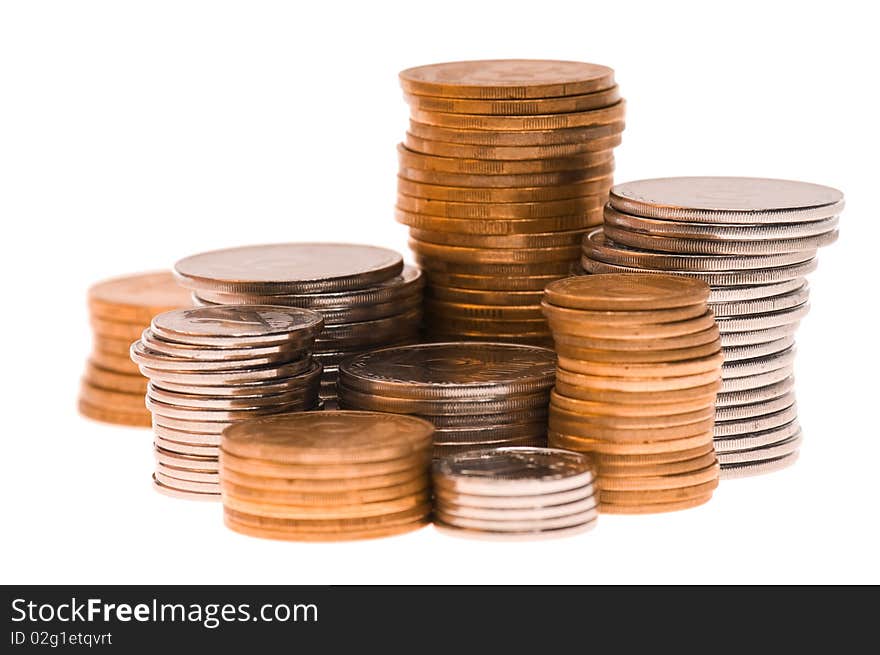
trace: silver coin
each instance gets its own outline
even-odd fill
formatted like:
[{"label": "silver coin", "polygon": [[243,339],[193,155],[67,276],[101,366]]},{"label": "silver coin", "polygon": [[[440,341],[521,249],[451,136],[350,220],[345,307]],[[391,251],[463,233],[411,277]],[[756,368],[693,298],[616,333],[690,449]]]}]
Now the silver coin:
[{"label": "silver coin", "polygon": [[826,219],[841,213],[844,204],[843,193],[830,187],[795,181],[758,178],[730,177],[677,177],[634,181],[616,185],[611,189],[609,202],[615,209],[631,214],[663,219],[699,222],[744,223],[752,224],[785,223]]},{"label": "silver coin", "polygon": [[604,235],[614,243],[628,248],[648,250],[657,253],[668,253],[672,255],[683,255],[726,256],[732,255],[755,256],[768,256],[779,253],[813,252],[819,248],[829,245],[837,241],[839,234],[837,230],[814,236],[770,241],[755,241],[696,239],[687,239],[641,234],[607,225],[603,227]]},{"label": "silver coin", "polygon": [[768,284],[760,284],[738,287],[716,287],[711,289],[708,304],[740,302],[774,297],[788,293],[802,287],[806,282],[806,278],[802,277]]},{"label": "silver coin", "polygon": [[[747,223],[743,224],[716,222],[712,223],[698,223],[690,221],[656,219],[628,214],[617,210],[609,204],[604,208],[604,225],[641,234],[683,239],[738,241],[773,241],[795,239],[823,235],[838,228],[839,220],[838,216],[815,220],[799,222],[771,223]],[[718,218],[723,221],[724,216]]]},{"label": "silver coin", "polygon": [[765,373],[793,365],[797,348],[793,346],[786,350],[770,355],[750,359],[724,363],[721,370],[722,379],[738,378]]},{"label": "silver coin", "polygon": [[537,495],[519,495],[513,496],[464,494],[441,488],[437,489],[438,498],[442,497],[443,501],[456,505],[476,508],[503,509],[532,509],[564,504],[585,499],[593,496],[594,490],[592,483],[587,485],[566,491],[551,493],[544,493]]},{"label": "silver coin", "polygon": [[435,486],[466,494],[479,495],[533,495],[566,491],[592,483],[593,477],[591,462],[586,456],[566,450],[550,448],[500,448],[474,451],[436,461],[433,468]]},{"label": "silver coin", "polygon": [[718,438],[714,440],[715,451],[719,453],[751,449],[780,443],[800,433],[801,428],[796,420],[787,424],[768,430],[730,437]]},{"label": "silver coin", "polygon": [[716,409],[744,405],[748,405],[760,402],[768,401],[786,394],[794,388],[794,377],[790,376],[778,382],[756,388],[733,392],[719,393],[716,397]]},{"label": "silver coin", "polygon": [[504,522],[511,521],[530,521],[541,522],[547,519],[554,519],[592,510],[597,507],[597,498],[593,495],[583,499],[560,505],[548,506],[537,508],[485,508],[457,505],[438,495],[435,500],[435,511],[444,515],[465,519],[487,520]]},{"label": "silver coin", "polygon": [[713,435],[720,438],[736,436],[769,430],[791,422],[797,418],[797,404],[793,402],[790,406],[770,414],[716,423],[713,430]]},{"label": "silver coin", "polygon": [[326,326],[316,341],[322,342],[352,340],[367,338],[371,340],[378,338],[387,338],[392,335],[396,336],[398,330],[409,324],[418,323],[421,319],[421,309],[412,309],[403,313],[375,320]]},{"label": "silver coin", "polygon": [[219,446],[214,446],[196,445],[170,440],[154,434],[154,445],[167,451],[182,454],[209,456],[219,457]]},{"label": "silver coin", "polygon": [[795,404],[795,395],[793,390],[778,397],[768,400],[745,405],[717,408],[715,415],[716,425],[729,421],[736,421],[769,414],[785,409]]},{"label": "silver coin", "polygon": [[439,508],[435,508],[435,515],[437,519],[448,525],[474,530],[478,530],[494,532],[532,532],[551,529],[572,527],[586,523],[596,518],[598,511],[595,507],[565,516],[533,520],[500,520],[468,518],[450,514]]},{"label": "silver coin", "polygon": [[[208,387],[242,385],[271,381],[275,382],[311,372],[317,363],[305,360],[282,365],[272,365],[238,370],[209,372],[205,371],[194,372],[161,370],[142,365],[138,369],[146,377],[157,382],[158,387],[170,383]],[[304,366],[307,361],[309,366]]]},{"label": "silver coin", "polygon": [[189,491],[168,486],[157,480],[153,474],[152,482],[154,490],[161,494],[172,498],[212,502],[218,502],[222,499],[218,488],[217,492],[203,493]]},{"label": "silver coin", "polygon": [[731,332],[749,332],[798,323],[809,312],[810,306],[808,302],[792,308],[780,311],[756,315],[716,318],[716,322],[722,335]]},{"label": "silver coin", "polygon": [[743,464],[729,464],[721,466],[720,477],[721,480],[727,480],[760,475],[781,470],[787,468],[792,465],[797,461],[799,454],[799,450],[793,453],[773,459]]},{"label": "silver coin", "polygon": [[773,297],[736,302],[716,303],[709,303],[709,307],[717,318],[721,318],[745,315],[752,315],[775,312],[793,308],[807,302],[809,298],[809,286],[806,284],[790,292]]},{"label": "silver coin", "polygon": [[199,372],[233,371],[251,369],[266,366],[283,366],[298,367],[301,371],[305,371],[312,365],[306,351],[293,351],[294,359],[285,359],[275,355],[256,357],[248,359],[214,360],[184,359],[180,357],[166,355],[148,348],[144,341],[138,340],[132,344],[130,351],[130,357],[138,366],[161,371],[194,373]]},{"label": "silver coin", "polygon": [[720,464],[725,465],[759,462],[777,458],[796,452],[800,447],[802,439],[801,435],[798,434],[786,440],[773,445],[752,449],[722,453],[717,455]]},{"label": "silver coin", "polygon": [[502,440],[517,439],[531,437],[544,437],[547,432],[547,421],[536,421],[531,423],[515,424],[509,424],[457,427],[436,427],[434,434],[434,443],[440,445],[455,445],[466,443],[470,444],[496,442]]},{"label": "silver coin", "polygon": [[481,428],[485,426],[490,426],[502,428],[513,425],[540,422],[546,423],[549,412],[547,406],[542,408],[512,412],[489,414],[458,414],[431,416],[425,415],[420,416],[431,422],[438,428]]},{"label": "silver coin", "polygon": [[316,362],[312,362],[312,366],[308,371],[294,376],[261,382],[256,382],[232,385],[200,385],[184,384],[155,377],[150,380],[154,387],[167,391],[188,394],[211,396],[236,397],[262,397],[305,389],[316,383],[321,377],[322,367]]},{"label": "silver coin", "polygon": [[209,409],[193,409],[179,407],[165,403],[158,402],[148,397],[146,401],[146,407],[156,415],[169,418],[189,419],[200,422],[233,422],[277,413],[299,411],[311,408],[315,405],[315,400],[302,399],[265,407],[246,408],[231,410]]},{"label": "silver coin", "polygon": [[725,363],[737,362],[775,354],[783,351],[793,346],[795,341],[793,336],[770,341],[765,343],[742,346],[730,346],[723,349]]},{"label": "silver coin", "polygon": [[[581,259],[581,266],[590,273],[643,273],[672,274],[700,278],[712,287],[740,287],[754,285],[766,285],[774,283],[787,281],[803,277],[816,269],[817,263],[815,259],[794,265],[763,269],[719,272],[699,272],[679,270],[660,270],[617,265],[594,260],[584,254]],[[714,299],[710,293],[710,301]]]},{"label": "silver coin", "polygon": [[815,250],[747,256],[691,255],[672,255],[628,248],[611,241],[605,237],[603,228],[599,228],[586,235],[583,242],[583,254],[590,259],[621,266],[659,270],[671,270],[697,272],[702,273],[740,271],[752,271],[801,264],[814,258]]},{"label": "silver coin", "polygon": [[536,438],[532,437],[525,438],[505,439],[497,441],[493,441],[476,443],[462,443],[447,445],[434,443],[432,453],[432,457],[436,460],[458,455],[480,449],[492,449],[518,447],[542,448],[547,447],[547,437]]},{"label": "silver coin", "polygon": [[743,391],[749,389],[754,389],[776,383],[794,374],[792,366],[785,366],[781,368],[763,373],[735,378],[723,379],[718,393],[727,393],[737,391]]},{"label": "silver coin", "polygon": [[219,484],[220,479],[219,472],[202,471],[172,467],[167,466],[157,461],[155,473],[172,478],[177,480],[184,481]]},{"label": "silver coin", "polygon": [[261,408],[299,402],[310,405],[314,404],[314,398],[317,394],[317,381],[311,389],[307,388],[279,394],[258,397],[250,396],[245,397],[227,396],[207,396],[200,394],[187,394],[168,391],[149,385],[147,391],[147,396],[149,400],[188,409],[216,409],[229,410]]},{"label": "silver coin", "polygon": [[724,353],[728,347],[740,347],[764,344],[782,339],[792,338],[796,332],[799,325],[799,322],[789,324],[776,327],[757,330],[732,332],[725,333],[720,335],[720,340]]},{"label": "silver coin", "polygon": [[169,487],[182,490],[207,494],[208,493],[217,493],[221,490],[219,483],[203,482],[198,482],[171,477],[159,471],[155,471],[154,477],[157,482]]},{"label": "silver coin", "polygon": [[197,346],[167,341],[156,336],[148,328],[142,332],[141,342],[147,350],[169,357],[181,358],[185,360],[200,360],[212,362],[227,362],[231,360],[246,360],[251,361],[259,358],[267,363],[291,361],[303,358],[308,352],[312,345],[312,340],[305,340],[301,342],[286,342],[282,344],[270,346],[259,346],[243,348],[223,348],[207,346]]},{"label": "silver coin", "polygon": [[546,409],[549,402],[549,389],[528,395],[519,395],[492,394],[485,397],[461,400],[428,400],[401,398],[358,391],[347,387],[344,380],[337,385],[341,403],[349,408],[398,413],[409,413],[427,417],[466,415],[475,415],[492,416],[509,412],[542,409]]},{"label": "silver coin", "polygon": [[573,527],[526,532],[508,532],[504,533],[465,529],[447,525],[439,521],[434,522],[435,527],[438,531],[451,536],[490,541],[528,541],[569,537],[587,532],[595,528],[596,519],[594,518],[584,523]]}]

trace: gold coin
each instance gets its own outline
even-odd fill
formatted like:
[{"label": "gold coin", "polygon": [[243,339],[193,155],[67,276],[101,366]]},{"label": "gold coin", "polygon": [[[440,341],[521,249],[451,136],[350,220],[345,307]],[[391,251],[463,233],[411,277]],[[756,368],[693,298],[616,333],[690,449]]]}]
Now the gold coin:
[{"label": "gold coin", "polygon": [[539,306],[515,306],[467,304],[442,301],[425,300],[425,315],[444,317],[443,318],[467,320],[471,319],[493,321],[544,321]]},{"label": "gold coin", "polygon": [[399,484],[365,489],[313,491],[289,490],[246,486],[231,481],[224,475],[221,485],[223,492],[239,499],[257,503],[284,504],[312,507],[330,507],[340,505],[355,505],[389,501],[425,491],[430,483],[426,473],[418,477]]},{"label": "gold coin", "polygon": [[620,100],[619,88],[615,85],[606,89],[590,93],[553,98],[515,99],[469,99],[404,93],[404,98],[410,106],[418,109],[451,113],[494,115],[528,115],[578,112],[605,107],[613,104]]},{"label": "gold coin", "polygon": [[426,450],[403,457],[378,462],[326,464],[317,465],[309,464],[280,463],[259,459],[240,457],[221,450],[219,455],[221,467],[225,471],[234,471],[245,475],[276,479],[301,480],[331,480],[345,478],[372,478],[404,472],[413,476],[417,471],[427,470],[430,463],[430,452]]},{"label": "gold coin", "polygon": [[81,398],[78,403],[78,407],[80,414],[90,419],[102,422],[128,426],[133,427],[150,427],[151,423],[150,414],[144,409],[140,412],[121,411],[94,405]]},{"label": "gold coin", "polygon": [[640,442],[614,442],[598,439],[593,439],[561,434],[551,430],[548,433],[548,442],[551,447],[565,448],[581,452],[593,452],[605,455],[643,455],[675,452],[704,446],[712,444],[712,432],[669,440]]},{"label": "gold coin", "polygon": [[599,274],[568,278],[551,285],[546,291],[548,302],[559,307],[600,311],[620,311],[669,309],[707,302],[709,295],[709,286],[698,279],[679,276],[648,274]]},{"label": "gold coin", "polygon": [[517,131],[534,131],[596,126],[619,122],[624,119],[626,102],[621,99],[616,103],[603,108],[570,113],[523,116],[498,116],[470,114],[460,114],[431,111],[410,107],[410,117],[416,122],[448,128],[478,130]]},{"label": "gold coin", "polygon": [[703,314],[695,318],[665,323],[639,324],[634,325],[622,324],[593,323],[585,321],[562,319],[555,314],[549,312],[545,313],[546,317],[554,332],[575,336],[582,336],[603,339],[619,339],[652,340],[690,335],[703,332],[715,326],[715,316],[710,310],[706,310]]},{"label": "gold coin", "polygon": [[[410,118],[409,132],[417,137],[437,142],[466,146],[477,146],[483,148],[526,148],[556,145],[579,144],[598,150],[608,150],[619,145],[625,124],[623,120],[613,121],[599,125],[561,129],[548,129],[505,131],[474,129],[446,128],[417,121]],[[502,156],[487,156],[486,159],[502,159]]]},{"label": "gold coin", "polygon": [[595,362],[587,360],[575,359],[559,356],[559,366],[569,371],[594,376],[601,376],[627,378],[679,378],[685,376],[714,372],[720,376],[724,355],[719,349],[715,354],[706,357],[663,363],[631,364]]},{"label": "gold coin", "polygon": [[664,417],[695,412],[709,408],[714,409],[716,395],[714,391],[701,397],[690,399],[677,400],[667,403],[619,403],[584,400],[567,396],[554,389],[551,393],[551,401],[552,405],[566,411],[578,414],[597,415],[614,418],[645,417],[660,420]]},{"label": "gold coin", "polygon": [[550,430],[568,437],[611,442],[616,443],[637,443],[669,441],[705,434],[707,430],[711,430],[714,424],[714,416],[692,423],[662,427],[641,427],[633,428],[608,426],[600,423],[589,422],[578,416],[573,421],[562,417],[560,412],[555,411],[551,408],[548,425]]},{"label": "gold coin", "polygon": [[[632,429],[661,428],[691,424],[714,419],[715,413],[714,405],[710,403],[691,410],[664,414],[646,414],[634,416],[618,416],[613,413],[606,413],[602,411],[586,412],[577,403],[581,402],[559,404],[560,399],[564,398],[553,392],[551,396],[550,412],[552,416],[565,421],[583,425],[585,430],[600,427]],[[564,433],[566,430],[557,430]]]},{"label": "gold coin", "polygon": [[534,187],[592,182],[597,183],[601,179],[607,179],[614,170],[614,165],[612,161],[591,167],[546,173],[510,175],[485,175],[441,172],[403,166],[399,168],[398,175],[409,180],[425,184],[448,186],[502,188],[519,187]]},{"label": "gold coin", "polygon": [[226,482],[251,488],[271,491],[325,494],[334,494],[398,486],[410,482],[423,479],[427,474],[427,468],[423,466],[374,476],[357,476],[340,478],[310,479],[271,477],[243,473],[227,467],[222,468],[223,479]]},{"label": "gold coin", "polygon": [[646,364],[665,362],[676,362],[708,356],[718,352],[721,347],[720,338],[714,341],[704,345],[672,350],[647,350],[643,351],[635,350],[614,350],[581,348],[560,342],[555,347],[558,355],[569,358],[617,365]]},{"label": "gold coin", "polygon": [[224,507],[243,513],[271,518],[287,519],[317,523],[329,520],[372,518],[408,511],[415,511],[429,504],[430,494],[425,490],[392,500],[344,505],[311,506],[303,505],[281,504],[244,499],[232,494],[225,485],[222,489]]},{"label": "gold coin", "polygon": [[115,410],[133,413],[145,412],[145,396],[140,393],[129,393],[98,387],[83,380],[80,389],[80,399],[93,406],[111,408]]},{"label": "gold coin", "polygon": [[697,497],[701,497],[718,487],[718,471],[717,467],[712,467],[714,478],[702,483],[684,487],[654,489],[648,490],[603,490],[601,478],[598,492],[600,505],[604,503],[611,503],[617,505],[644,505],[654,503],[664,503],[688,500]]},{"label": "gold coin", "polygon": [[152,482],[154,490],[163,495],[177,499],[192,500],[212,502],[218,502],[221,498],[219,491],[219,486],[217,492],[207,493],[188,491],[175,487],[167,486],[156,479],[155,475],[152,476]]},{"label": "gold coin", "polygon": [[427,65],[406,69],[399,74],[400,83],[405,92],[413,94],[458,98],[501,99],[543,98],[584,94],[603,90],[614,86],[614,71],[608,67],[584,62],[522,59],[501,59],[452,62]]},{"label": "gold coin", "polygon": [[675,463],[679,463],[710,455],[715,458],[714,443],[707,442],[694,447],[676,451],[635,454],[613,454],[593,453],[590,455],[598,468],[620,466],[627,467],[648,466],[666,466]]},{"label": "gold coin", "polygon": [[713,398],[721,386],[721,381],[717,379],[711,383],[696,387],[649,391],[625,391],[613,389],[591,388],[580,385],[577,380],[577,374],[570,374],[563,370],[558,369],[556,379],[556,388],[559,393],[577,399],[598,402],[629,404],[666,404]]},{"label": "gold coin", "polygon": [[137,323],[145,327],[156,314],[193,305],[189,291],[179,286],[170,270],[142,273],[109,279],[95,284],[88,290],[88,304],[90,312],[97,317],[113,321]]},{"label": "gold coin", "polygon": [[543,291],[502,291],[480,290],[432,285],[426,289],[426,298],[451,302],[493,305],[539,305],[543,295]]},{"label": "gold coin", "polygon": [[509,203],[549,202],[568,199],[574,199],[606,194],[613,179],[609,176],[592,181],[586,181],[566,185],[508,188],[448,186],[416,182],[402,177],[398,177],[398,193],[407,196],[448,202]]},{"label": "gold coin", "polygon": [[508,161],[502,160],[473,159],[441,156],[425,154],[408,149],[405,145],[399,143],[397,148],[399,165],[403,168],[412,168],[431,171],[460,174],[491,175],[517,175],[547,173],[583,169],[593,170],[595,176],[611,173],[614,168],[613,157],[598,161],[592,153],[587,153],[558,158],[552,158]]},{"label": "gold coin", "polygon": [[627,377],[615,377],[595,375],[589,375],[573,371],[565,365],[578,360],[560,360],[557,372],[557,380],[571,386],[577,386],[585,390],[605,391],[634,393],[653,392],[665,393],[685,389],[701,388],[714,383],[720,382],[720,367],[716,368],[707,372],[671,377],[647,377],[643,378]]},{"label": "gold coin", "polygon": [[709,328],[698,332],[673,337],[636,339],[604,338],[599,338],[561,333],[555,333],[554,338],[558,344],[580,348],[599,349],[606,349],[610,351],[652,351],[675,350],[702,346],[719,340],[719,332],[716,324]]},{"label": "gold coin", "polygon": [[627,463],[613,463],[597,462],[597,466],[603,479],[608,480],[609,478],[622,477],[628,478],[637,477],[671,476],[696,471],[715,464],[717,460],[714,450],[710,451],[696,457],[676,461],[656,463],[645,463],[641,462]]},{"label": "gold coin", "polygon": [[707,503],[712,497],[712,493],[684,500],[660,503],[650,503],[641,505],[631,504],[622,505],[615,503],[605,502],[599,505],[599,509],[600,513],[613,514],[639,514],[656,513],[676,511],[692,508]]},{"label": "gold coin", "polygon": [[437,285],[469,289],[477,291],[542,291],[545,286],[560,277],[558,274],[517,276],[453,273],[447,273],[440,271],[426,271],[426,276],[430,285]]},{"label": "gold coin", "polygon": [[579,322],[589,324],[597,324],[606,326],[611,324],[628,326],[661,324],[693,319],[703,316],[707,310],[707,304],[702,302],[674,308],[651,310],[599,310],[573,309],[554,305],[545,299],[543,304],[546,315],[564,321]]},{"label": "gold coin", "polygon": [[[597,163],[610,159],[613,155],[613,147],[619,145],[624,122],[601,127],[607,132],[612,132],[608,128],[614,128],[614,134],[602,138],[569,143],[554,143],[543,145],[504,146],[480,145],[433,140],[429,138],[423,138],[410,132],[406,133],[404,143],[408,149],[425,154],[438,156],[495,161],[517,161],[547,158],[556,158],[590,154],[593,158],[590,162]],[[602,145],[609,144],[608,148],[598,148],[596,140]],[[424,130],[433,126],[423,126]],[[590,130],[590,128],[574,128]]]},{"label": "gold coin", "polygon": [[584,230],[601,222],[601,210],[596,210],[574,215],[532,219],[456,219],[411,213],[395,208],[395,220],[412,228],[440,232],[450,232],[458,234],[496,236],[543,233],[559,231]]},{"label": "gold coin", "polygon": [[450,232],[410,229],[410,235],[416,240],[429,243],[459,247],[472,247],[481,249],[506,248],[520,249],[525,248],[529,249],[554,248],[579,245],[585,230],[578,230],[519,235],[492,236],[460,234]]},{"label": "gold coin", "polygon": [[[409,242],[411,250],[421,256],[454,263],[473,264],[499,264],[503,265],[530,264],[538,264],[564,262],[570,263],[576,260],[580,247],[576,245],[552,247],[529,247],[516,249],[486,248],[448,246],[421,241],[411,238]],[[564,264],[557,264],[558,270],[563,270]]]},{"label": "gold coin", "polygon": [[511,203],[459,202],[421,198],[398,193],[397,207],[406,212],[451,218],[491,219],[523,219],[592,214],[602,207],[602,198],[595,195],[548,201]]},{"label": "gold coin", "polygon": [[684,472],[668,475],[642,476],[606,476],[600,472],[599,486],[601,499],[601,492],[626,491],[656,491],[692,487],[717,481],[719,477],[720,469],[719,465],[716,461],[705,467]]},{"label": "gold coin", "polygon": [[290,531],[282,529],[277,530],[250,525],[237,521],[226,514],[224,518],[224,524],[231,530],[248,536],[267,539],[309,542],[323,542],[360,540],[389,537],[417,530],[431,523],[426,517],[396,525],[360,530],[331,531],[327,532],[317,531]]},{"label": "gold coin", "polygon": [[87,363],[84,379],[89,385],[119,392],[144,396],[146,392],[148,380],[138,373],[136,374],[121,373],[100,367],[90,360]]}]

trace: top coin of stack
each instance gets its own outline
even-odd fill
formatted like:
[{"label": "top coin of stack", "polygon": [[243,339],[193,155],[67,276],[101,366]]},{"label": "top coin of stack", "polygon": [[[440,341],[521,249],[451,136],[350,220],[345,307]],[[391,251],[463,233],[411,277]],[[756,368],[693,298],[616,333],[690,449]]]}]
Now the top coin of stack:
[{"label": "top coin of stack", "polygon": [[410,227],[411,247],[427,278],[426,327],[431,339],[485,339],[549,344],[549,333],[540,309],[541,292],[547,283],[570,274],[579,257],[581,237],[587,228],[599,224],[614,170],[613,148],[620,143],[625,110],[611,68],[580,62],[529,60],[491,60],[436,64],[403,70],[399,76],[412,116],[404,144],[398,145],[399,163],[397,220]]},{"label": "top coin of stack", "polygon": [[434,457],[474,448],[519,445],[542,445],[546,443],[547,409],[556,361],[555,354],[549,349],[533,346],[502,343],[461,342],[414,345],[377,350],[346,361],[340,366],[339,401],[344,408],[419,415],[435,424]]},{"label": "top coin of stack", "polygon": [[88,305],[94,337],[92,353],[88,360],[80,391],[79,408],[83,415],[96,420],[125,425],[150,427],[150,415],[144,406],[143,398],[148,384],[128,355],[131,342],[137,339],[156,314],[193,305],[188,292],[178,285],[170,271],[135,274],[106,280],[93,285],[88,291]]},{"label": "top coin of stack", "polygon": [[670,272],[701,279],[711,285],[709,305],[716,315],[725,356],[722,388],[717,400],[715,435],[724,478],[778,469],[795,461],[800,441],[793,388],[794,332],[809,308],[806,274],[815,269],[817,249],[837,240],[839,215],[844,205],[842,193],[829,187],[793,181],[753,178],[695,177],[643,180],[614,186],[604,214],[604,229],[592,233],[584,241],[583,267],[590,272]]},{"label": "top coin of stack", "polygon": [[311,309],[324,315],[325,327],[315,343],[314,357],[324,365],[321,396],[331,407],[335,400],[335,385],[339,363],[346,357],[379,347],[417,341],[421,319],[422,277],[418,269],[404,265],[401,256],[392,250],[364,245],[333,243],[287,243],[233,248],[194,255],[176,262],[175,271],[182,285],[193,290],[197,304],[267,304]]},{"label": "top coin of stack", "polygon": [[710,290],[704,282],[686,277],[647,275],[592,275],[565,279],[547,285],[544,308],[556,341],[559,364],[549,415],[550,445],[595,454],[602,512],[643,513],[680,509],[707,502],[718,482],[719,470],[713,448],[714,405],[723,361],[718,330],[706,302]]}]

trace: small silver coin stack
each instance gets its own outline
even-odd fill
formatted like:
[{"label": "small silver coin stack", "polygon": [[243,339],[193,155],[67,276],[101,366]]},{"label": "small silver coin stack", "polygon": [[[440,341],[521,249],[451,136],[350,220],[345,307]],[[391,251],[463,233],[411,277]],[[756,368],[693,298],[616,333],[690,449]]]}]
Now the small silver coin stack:
[{"label": "small silver coin stack", "polygon": [[419,268],[404,265],[400,254],[388,249],[364,245],[337,243],[285,243],[234,248],[197,254],[177,262],[175,270],[181,285],[192,290],[196,305],[237,304],[267,304],[311,309],[323,314],[325,327],[316,340],[314,356],[324,367],[320,394],[328,409],[335,407],[338,367],[341,361],[356,354],[386,346],[417,342],[422,315],[423,278]]},{"label": "small silver coin stack", "polygon": [[157,315],[139,340],[132,344],[130,354],[144,376],[149,379],[146,396],[146,406],[152,414],[156,468],[153,479],[155,490],[170,496],[202,500],[220,500],[218,457],[222,431],[227,427],[243,420],[265,415],[317,409],[322,366],[310,356],[315,338],[322,328],[323,320],[320,314],[305,309],[253,305],[177,309]]},{"label": "small silver coin stack", "polygon": [[525,447],[508,447],[493,449],[475,450],[434,460],[433,479],[435,499],[435,523],[437,528],[455,535],[501,539],[528,539],[565,536],[586,531],[594,527],[597,514],[597,503],[589,457],[581,454],[560,449]]},{"label": "small silver coin stack", "polygon": [[434,424],[434,458],[475,448],[510,446],[546,446],[549,397],[555,380],[556,356],[553,351],[542,347],[504,343],[452,342],[448,343],[411,345],[373,351],[348,360],[340,366],[339,403],[342,408],[416,415]]},{"label": "small silver coin stack", "polygon": [[724,479],[781,469],[796,460],[801,438],[793,388],[794,332],[808,311],[809,288],[804,276],[815,269],[817,249],[837,240],[839,215],[844,207],[843,193],[825,186],[785,180],[727,177],[697,177],[643,180],[614,186],[604,216],[604,226],[584,238],[582,266],[589,273],[632,272],[673,273],[702,279],[712,287],[709,302],[720,331],[725,360],[716,406],[715,443]]}]

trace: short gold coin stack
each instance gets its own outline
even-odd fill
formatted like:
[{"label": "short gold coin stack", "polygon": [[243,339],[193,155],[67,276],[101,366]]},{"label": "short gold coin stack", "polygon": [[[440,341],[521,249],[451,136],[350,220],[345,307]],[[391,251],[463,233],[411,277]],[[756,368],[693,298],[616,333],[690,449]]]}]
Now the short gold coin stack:
[{"label": "short gold coin stack", "polygon": [[594,275],[560,280],[547,286],[543,307],[554,335],[559,361],[555,389],[551,397],[548,438],[551,446],[593,454],[598,474],[600,511],[612,513],[650,513],[682,509],[708,502],[719,480],[719,467],[713,447],[714,404],[721,381],[722,355],[718,329],[707,303],[709,288],[703,281],[681,277],[640,275]]},{"label": "short gold coin stack", "polygon": [[400,161],[396,220],[410,227],[411,247],[427,278],[425,324],[430,340],[484,339],[548,345],[551,337],[540,308],[542,290],[548,282],[569,275],[579,259],[581,238],[589,226],[599,225],[614,171],[613,148],[619,144],[624,126],[624,104],[610,68],[581,62],[529,60],[495,60],[447,63],[411,68],[399,74],[412,117],[405,141],[397,147]]},{"label": "short gold coin stack", "polygon": [[93,349],[88,361],[80,389],[79,408],[81,414],[95,420],[122,425],[150,427],[150,415],[143,403],[147,382],[129,358],[129,346],[149,324],[154,315],[193,304],[187,291],[178,285],[169,270],[136,274],[104,280],[92,286],[88,293],[88,305],[93,333]]},{"label": "short gold coin stack", "polygon": [[226,526],[235,531],[256,537],[303,541],[332,541],[372,538],[407,532],[426,525],[431,511],[429,469],[433,428],[429,422],[413,417],[373,412],[329,411],[281,415],[250,420],[228,428],[223,434],[220,459],[222,496]]}]

